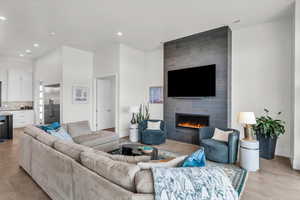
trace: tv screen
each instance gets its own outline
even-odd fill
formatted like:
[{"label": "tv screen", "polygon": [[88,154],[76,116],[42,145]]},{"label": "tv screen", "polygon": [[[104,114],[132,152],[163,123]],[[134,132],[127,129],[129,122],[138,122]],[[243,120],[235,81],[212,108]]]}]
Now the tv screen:
[{"label": "tv screen", "polygon": [[207,97],[216,95],[216,65],[210,65],[206,66],[197,67],[182,69],[178,70],[168,71],[168,97]]}]

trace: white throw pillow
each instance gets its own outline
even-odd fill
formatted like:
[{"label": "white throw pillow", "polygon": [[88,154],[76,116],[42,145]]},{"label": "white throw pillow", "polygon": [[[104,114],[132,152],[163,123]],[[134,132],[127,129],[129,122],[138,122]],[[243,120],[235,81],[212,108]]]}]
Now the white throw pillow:
[{"label": "white throw pillow", "polygon": [[217,128],[215,128],[214,134],[212,138],[212,139],[220,141],[228,142],[229,134],[233,133],[233,131],[224,131]]},{"label": "white throw pillow", "polygon": [[139,162],[137,165],[142,169],[150,169],[156,167],[166,167],[164,168],[176,167],[182,162],[186,159],[187,155],[183,155],[185,156],[181,156],[173,159],[167,162]]},{"label": "white throw pillow", "polygon": [[160,130],[160,124],[161,122],[160,121],[156,122],[154,122],[148,121],[147,124],[147,129],[150,130]]}]

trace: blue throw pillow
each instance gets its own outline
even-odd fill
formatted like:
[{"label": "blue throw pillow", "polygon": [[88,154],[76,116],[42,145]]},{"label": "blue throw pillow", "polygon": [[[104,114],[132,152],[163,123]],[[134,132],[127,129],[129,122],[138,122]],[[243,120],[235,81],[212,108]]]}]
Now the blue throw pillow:
[{"label": "blue throw pillow", "polygon": [[63,127],[61,127],[56,130],[48,130],[48,133],[53,136],[57,137],[63,140],[70,141],[74,142],[73,141],[73,139],[72,138]]},{"label": "blue throw pillow", "polygon": [[204,150],[205,149],[201,148],[200,149],[193,153],[189,156],[186,159],[183,164],[182,167],[204,167],[206,163],[206,160]]},{"label": "blue throw pillow", "polygon": [[55,122],[50,125],[54,130],[55,128],[55,130],[61,127],[60,123],[56,122]]},{"label": "blue throw pillow", "polygon": [[49,125],[45,125],[37,126],[46,132],[50,131],[51,130],[55,130],[61,127],[61,125],[57,122],[55,122]]}]

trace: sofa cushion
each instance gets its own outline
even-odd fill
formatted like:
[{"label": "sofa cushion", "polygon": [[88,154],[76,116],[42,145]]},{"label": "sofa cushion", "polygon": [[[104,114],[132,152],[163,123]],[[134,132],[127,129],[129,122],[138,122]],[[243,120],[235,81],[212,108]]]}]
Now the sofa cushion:
[{"label": "sofa cushion", "polygon": [[86,167],[95,172],[101,176],[130,191],[135,192],[136,190],[134,182],[134,179],[135,175],[140,169],[137,165],[131,164],[125,162],[115,161],[107,157],[102,155],[98,155],[97,153],[88,151],[86,151],[81,153],[81,163]]},{"label": "sofa cushion", "polygon": [[54,148],[58,151],[69,156],[77,161],[80,161],[80,153],[84,151],[92,151],[94,150],[90,148],[82,145],[77,144],[73,142],[61,140],[58,140],[54,142]]},{"label": "sofa cushion", "polygon": [[47,134],[47,133],[39,128],[32,125],[29,125],[25,127],[24,132],[26,134],[31,136],[35,138],[39,135]]},{"label": "sofa cushion", "polygon": [[54,142],[58,140],[58,138],[54,136],[52,136],[48,134],[41,134],[43,135],[38,135],[36,139],[42,143],[48,146],[52,147],[54,146]]},{"label": "sofa cushion", "polygon": [[135,177],[135,181],[137,193],[148,194],[153,194],[154,192],[154,184],[152,172],[151,170],[141,170],[137,172]]},{"label": "sofa cushion", "polygon": [[91,134],[81,135],[82,136],[73,137],[74,142],[87,146],[91,146],[90,147],[96,146],[100,144],[103,144],[118,140],[118,135],[115,133],[107,131],[98,131],[100,132],[95,132]]},{"label": "sofa cushion", "polygon": [[[134,193],[119,186],[119,185],[115,184],[103,177],[76,162],[73,162],[73,190],[74,196],[73,200],[145,200],[147,199],[141,198],[133,198]],[[154,200],[153,198],[147,200]]]},{"label": "sofa cushion", "polygon": [[68,123],[68,128],[67,130],[72,137],[76,137],[78,136],[90,134],[91,132],[89,125],[89,122],[87,121],[80,121],[78,122]]},{"label": "sofa cushion", "polygon": [[120,146],[119,141],[120,140],[114,140],[116,141],[112,141],[108,143],[103,144],[99,144],[95,146],[91,147],[94,149],[99,150],[105,152],[110,152],[114,150],[119,149]]}]

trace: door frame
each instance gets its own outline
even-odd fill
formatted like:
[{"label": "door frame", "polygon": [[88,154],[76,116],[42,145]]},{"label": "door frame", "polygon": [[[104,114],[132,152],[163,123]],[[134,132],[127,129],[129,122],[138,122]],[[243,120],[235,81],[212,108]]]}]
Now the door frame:
[{"label": "door frame", "polygon": [[98,128],[97,126],[98,120],[98,83],[97,85],[98,80],[108,78],[115,78],[113,79],[115,82],[115,132],[118,133],[119,131],[119,103],[118,105],[119,99],[119,82],[118,75],[116,74],[112,74],[108,75],[102,76],[97,76],[94,80],[94,110],[94,128],[97,132]]}]

